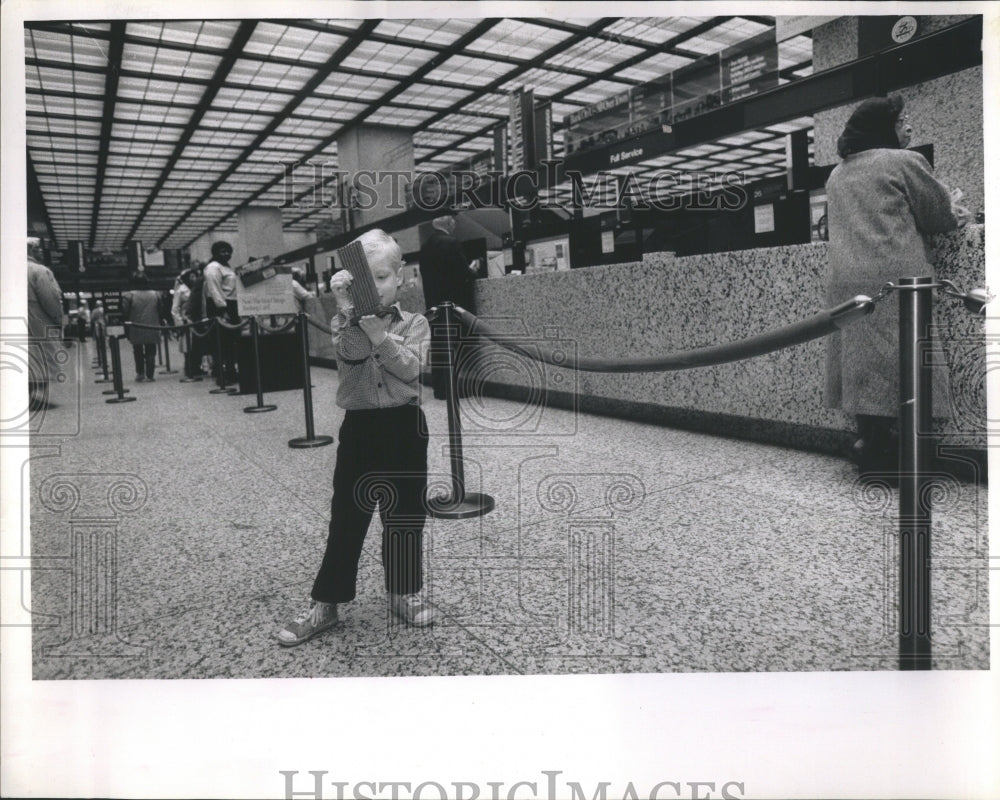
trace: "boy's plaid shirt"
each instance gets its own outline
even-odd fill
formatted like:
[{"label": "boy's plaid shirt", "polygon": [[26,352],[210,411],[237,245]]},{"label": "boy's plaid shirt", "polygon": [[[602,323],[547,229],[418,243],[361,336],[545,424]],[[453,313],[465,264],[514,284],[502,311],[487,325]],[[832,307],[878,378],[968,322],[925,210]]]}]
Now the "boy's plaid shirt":
[{"label": "boy's plaid shirt", "polygon": [[331,320],[332,340],[336,350],[339,381],[336,404],[345,409],[372,409],[402,406],[417,400],[422,361],[430,338],[429,324],[424,315],[403,311],[396,302],[392,307],[392,313],[384,318],[387,326],[387,335],[379,347],[373,348],[368,337],[358,325],[351,326],[347,317],[339,311]]}]

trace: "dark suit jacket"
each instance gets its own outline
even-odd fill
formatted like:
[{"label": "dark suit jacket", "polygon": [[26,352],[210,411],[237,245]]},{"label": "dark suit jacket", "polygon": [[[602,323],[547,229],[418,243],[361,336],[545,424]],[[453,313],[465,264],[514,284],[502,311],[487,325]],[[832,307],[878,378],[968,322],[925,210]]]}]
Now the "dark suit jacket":
[{"label": "dark suit jacket", "polygon": [[457,238],[439,230],[435,230],[421,248],[419,255],[419,269],[422,281],[425,301],[428,308],[446,301],[450,301],[474,313],[474,285],[475,277],[468,268],[468,261]]}]

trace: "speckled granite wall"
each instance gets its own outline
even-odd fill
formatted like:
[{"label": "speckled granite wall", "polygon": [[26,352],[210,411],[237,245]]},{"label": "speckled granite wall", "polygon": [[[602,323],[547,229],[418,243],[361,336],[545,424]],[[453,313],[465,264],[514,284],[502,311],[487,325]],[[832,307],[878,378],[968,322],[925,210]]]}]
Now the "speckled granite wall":
[{"label": "speckled granite wall", "polygon": [[[581,355],[603,357],[650,356],[736,340],[795,322],[823,308],[823,287],[827,261],[825,243],[675,258],[649,254],[642,262],[484,281],[477,283],[478,316],[496,328],[572,348]],[[601,374],[545,367],[544,388],[619,405],[637,404],[649,410],[668,409],[673,413],[697,412],[754,423],[780,423],[822,440],[823,432],[852,430],[854,421],[840,411],[823,407],[824,343],[818,340],[746,361],[677,372],[637,374]],[[938,338],[952,363],[956,399],[951,409],[936,409],[935,414],[949,414],[942,432],[968,434],[950,443],[979,446],[985,411],[982,383],[982,322],[940,294],[934,303]],[[984,284],[984,234],[982,226],[937,236],[934,252],[940,275],[967,289]],[[519,368],[505,355],[508,366],[490,374],[493,384],[533,387],[532,370]]]},{"label": "speckled granite wall", "polygon": [[[947,186],[962,188],[967,206],[974,213],[984,211],[983,116],[983,74],[981,68],[974,68],[899,90],[914,128],[913,146],[932,143],[935,150],[935,173]],[[856,17],[845,17],[821,26],[814,31],[814,70],[819,71],[858,58],[858,22]],[[848,105],[820,112],[814,116],[814,163],[823,167],[837,163],[836,141],[857,101]],[[948,27],[969,16],[920,16],[921,31],[928,33]]]}]

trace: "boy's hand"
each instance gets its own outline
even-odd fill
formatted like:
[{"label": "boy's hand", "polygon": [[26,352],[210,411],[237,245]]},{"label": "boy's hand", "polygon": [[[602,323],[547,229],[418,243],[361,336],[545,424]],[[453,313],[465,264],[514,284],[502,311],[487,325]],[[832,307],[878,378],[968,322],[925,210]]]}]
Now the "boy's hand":
[{"label": "boy's hand", "polygon": [[332,276],[330,280],[330,289],[334,297],[339,310],[345,312],[353,308],[353,302],[348,292],[348,288],[354,278],[349,271],[345,269],[339,271]]},{"label": "boy's hand", "polygon": [[385,321],[380,317],[373,315],[367,315],[360,318],[358,325],[368,337],[373,347],[378,347],[386,337],[387,334]]}]

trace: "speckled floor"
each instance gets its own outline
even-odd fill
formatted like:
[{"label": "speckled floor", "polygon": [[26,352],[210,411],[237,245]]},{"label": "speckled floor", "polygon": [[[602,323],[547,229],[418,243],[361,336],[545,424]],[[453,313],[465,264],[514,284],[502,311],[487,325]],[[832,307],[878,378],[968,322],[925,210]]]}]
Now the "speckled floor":
[{"label": "speckled floor", "polygon": [[[363,557],[357,601],[342,606],[338,627],[298,648],[279,648],[273,632],[304,607],[325,541],[335,446],[292,450],[287,441],[306,434],[302,392],[286,391],[264,396],[279,408],[271,413],[244,414],[256,397],[209,394],[210,382],[180,384],[180,374],[158,374],[154,384],[125,383],[136,402],[109,404],[94,376],[90,344],[74,349],[66,380],[56,388],[58,406],[34,416],[29,481],[32,581],[23,616],[33,625],[33,674],[36,679],[127,678],[227,678],[713,671],[891,670],[896,668],[895,493],[859,490],[851,466],[836,458],[501,400],[463,401],[467,489],[493,495],[497,509],[480,519],[428,521],[425,549],[426,592],[440,612],[434,627],[418,630],[398,625],[386,614],[376,536],[371,531]],[[986,488],[946,481],[940,488],[934,519],[933,615],[936,669],[988,668]],[[315,433],[335,436],[343,413],[335,405],[336,371],[313,368]],[[431,431],[431,483],[449,484],[445,403],[427,397],[424,405]]]}]

